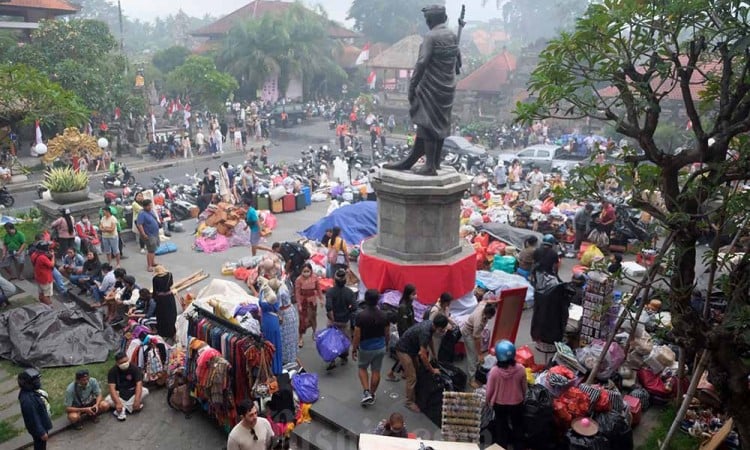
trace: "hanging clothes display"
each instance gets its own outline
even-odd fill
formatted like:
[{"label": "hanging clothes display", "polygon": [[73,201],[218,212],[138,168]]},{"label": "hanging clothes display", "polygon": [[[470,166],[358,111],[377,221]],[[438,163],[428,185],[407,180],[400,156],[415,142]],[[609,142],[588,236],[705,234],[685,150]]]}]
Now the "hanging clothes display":
[{"label": "hanging clothes display", "polygon": [[252,388],[257,368],[257,361],[253,361],[249,356],[253,348],[257,348],[259,342],[263,342],[260,337],[201,308],[193,308],[194,314],[188,315],[188,348],[185,360],[185,374],[194,397],[207,409],[210,416],[216,419],[220,426],[228,433],[238,421],[235,410],[239,402],[253,397]]}]

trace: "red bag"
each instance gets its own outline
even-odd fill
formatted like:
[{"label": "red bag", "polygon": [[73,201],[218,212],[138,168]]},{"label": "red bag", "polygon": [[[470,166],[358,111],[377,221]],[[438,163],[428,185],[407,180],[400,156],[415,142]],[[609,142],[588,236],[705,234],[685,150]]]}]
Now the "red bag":
[{"label": "red bag", "polygon": [[319,281],[319,285],[322,291],[324,292],[334,286],[334,280],[331,278],[321,278]]},{"label": "red bag", "polygon": [[609,392],[605,389],[599,389],[600,393],[599,399],[597,401],[594,406],[594,412],[607,412],[611,410],[611,406],[609,396]]},{"label": "red bag", "polygon": [[475,247],[476,249],[476,244],[480,244],[481,247],[486,248],[488,247],[490,238],[488,234],[487,234],[483,232],[481,233],[475,237],[474,241]]},{"label": "red bag", "polygon": [[629,406],[632,417],[632,426],[634,427],[640,423],[642,415],[642,407],[640,399],[626,394],[623,398],[624,402]]},{"label": "red bag", "polygon": [[[665,403],[675,396],[677,389],[677,377],[670,377],[663,379],[660,375],[653,372],[647,368],[637,371],[637,377],[638,381],[650,395],[652,400],[656,403]],[[686,391],[689,384],[689,380],[683,378],[683,387],[682,392]]]},{"label": "red bag", "polygon": [[242,281],[246,281],[250,275],[250,270],[244,267],[237,267],[234,272],[233,275],[236,279]]},{"label": "red bag", "polygon": [[525,345],[520,347],[516,350],[516,354],[515,358],[516,362],[528,368],[532,368],[536,366],[534,359],[534,355],[532,350],[527,346]]},{"label": "red bag", "polygon": [[497,241],[492,241],[487,248],[487,252],[489,255],[493,255],[497,254],[504,255],[505,253],[506,244],[500,241],[495,240]]},{"label": "red bag", "polygon": [[544,214],[549,214],[554,207],[555,206],[554,202],[551,198],[547,198],[543,203],[541,207],[541,212]]}]

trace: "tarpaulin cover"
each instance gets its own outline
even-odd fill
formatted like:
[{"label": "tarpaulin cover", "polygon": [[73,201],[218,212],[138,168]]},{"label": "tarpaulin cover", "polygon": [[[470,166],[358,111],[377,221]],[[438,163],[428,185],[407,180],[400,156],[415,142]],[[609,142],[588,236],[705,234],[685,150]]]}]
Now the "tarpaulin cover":
[{"label": "tarpaulin cover", "polygon": [[106,361],[110,351],[114,350],[118,342],[118,337],[111,327],[105,324],[101,315],[89,313],[79,310],[55,310],[39,304],[12,309],[0,315],[0,357],[24,366],[33,366],[38,368],[82,365]]},{"label": "tarpaulin cover", "polygon": [[540,243],[543,236],[542,234],[531,230],[514,227],[506,224],[496,223],[487,223],[482,225],[478,229],[478,231],[485,231],[493,237],[515,247],[520,250],[524,248],[524,241],[531,236],[536,236]]},{"label": "tarpaulin cover", "polygon": [[338,208],[325,217],[301,232],[298,233],[306,238],[313,240],[318,241],[324,236],[325,230],[335,227],[340,227],[342,231],[341,235],[348,244],[359,245],[363,240],[371,237],[377,235],[377,202],[373,201],[363,201]]},{"label": "tarpaulin cover", "polygon": [[462,295],[474,289],[475,271],[476,265],[474,252],[451,263],[400,264],[392,260],[385,259],[366,253],[363,248],[359,260],[360,278],[367,288],[376,289],[380,292],[390,289],[402,289],[408,283],[414,284],[417,290],[420,302],[427,305],[432,305],[443,292],[449,292],[455,296]]}]

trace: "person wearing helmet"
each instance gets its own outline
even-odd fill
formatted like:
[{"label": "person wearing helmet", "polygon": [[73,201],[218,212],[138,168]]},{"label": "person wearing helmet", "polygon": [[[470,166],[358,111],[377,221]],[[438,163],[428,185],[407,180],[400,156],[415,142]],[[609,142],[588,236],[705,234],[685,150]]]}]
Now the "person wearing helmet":
[{"label": "person wearing helmet", "polygon": [[497,359],[497,363],[490,371],[487,378],[486,397],[488,406],[493,408],[495,415],[496,430],[493,441],[506,449],[511,443],[514,449],[524,449],[523,443],[524,431],[524,401],[528,385],[524,366],[515,361],[515,345],[507,340],[501,340],[495,344],[495,355]]},{"label": "person wearing helmet", "polygon": [[534,271],[555,275],[558,273],[559,261],[559,256],[556,249],[557,245],[557,241],[554,236],[550,234],[545,234],[542,240],[542,246],[535,250],[533,255],[534,261]]},{"label": "person wearing helmet", "polygon": [[45,450],[49,432],[52,428],[48,397],[47,393],[41,389],[41,375],[39,371],[33,368],[28,368],[18,374],[17,380],[20,390],[18,396],[21,412],[25,426],[28,432],[33,438],[35,450]]}]

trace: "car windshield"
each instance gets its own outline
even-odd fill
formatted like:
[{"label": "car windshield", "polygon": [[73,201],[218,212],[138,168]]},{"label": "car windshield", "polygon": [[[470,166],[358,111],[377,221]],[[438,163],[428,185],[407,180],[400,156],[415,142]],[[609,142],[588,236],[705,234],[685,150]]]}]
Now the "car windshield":
[{"label": "car windshield", "polygon": [[458,147],[463,149],[470,148],[473,146],[469,141],[462,137],[458,136],[454,136],[449,139]]}]

